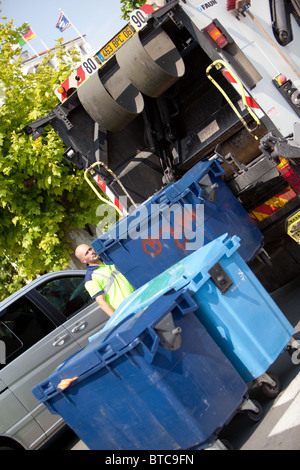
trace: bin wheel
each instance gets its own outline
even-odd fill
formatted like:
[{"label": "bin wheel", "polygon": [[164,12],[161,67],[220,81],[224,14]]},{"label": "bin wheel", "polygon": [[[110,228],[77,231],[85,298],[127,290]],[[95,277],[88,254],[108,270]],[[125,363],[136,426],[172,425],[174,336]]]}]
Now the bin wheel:
[{"label": "bin wheel", "polygon": [[251,400],[253,404],[257,407],[258,411],[248,410],[247,409],[246,413],[250,420],[254,422],[258,422],[262,419],[264,412],[263,405],[262,407],[261,403],[256,400]]},{"label": "bin wheel", "polygon": [[266,396],[270,398],[276,398],[279,394],[281,390],[281,384],[278,376],[277,376],[273,374],[268,374],[270,377],[275,383],[274,387],[270,384],[266,382],[263,382],[261,385],[262,391],[264,394]]}]

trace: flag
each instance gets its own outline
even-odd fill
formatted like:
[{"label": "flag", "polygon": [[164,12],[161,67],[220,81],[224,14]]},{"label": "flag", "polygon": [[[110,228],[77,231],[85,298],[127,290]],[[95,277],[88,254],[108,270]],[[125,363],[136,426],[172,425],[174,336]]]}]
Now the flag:
[{"label": "flag", "polygon": [[24,38],[23,40],[23,36],[18,38],[19,46],[21,48],[26,44],[26,40]]},{"label": "flag", "polygon": [[[11,45],[9,46],[11,51],[15,53],[16,49],[20,48],[22,49],[25,44],[32,39],[37,37],[31,28],[30,27],[26,29],[23,35],[16,38],[16,39],[18,42],[18,44]],[[37,56],[39,55],[35,50],[30,44],[28,44],[29,46]]]},{"label": "flag", "polygon": [[22,48],[26,43],[26,42],[23,38],[22,36],[21,36],[17,38],[18,42],[18,44],[16,44],[10,45],[10,49],[14,52],[17,50],[15,49]]},{"label": "flag", "polygon": [[9,47],[12,52],[15,52],[16,50],[16,49],[20,48],[19,44],[12,44],[14,45],[10,45]]},{"label": "flag", "polygon": [[28,41],[36,37],[35,33],[30,29],[32,28],[27,28],[25,32],[22,36],[18,37],[18,45],[12,46],[15,50],[18,47],[22,48]]},{"label": "flag", "polygon": [[61,31],[59,32],[64,32],[67,28],[71,26],[71,22],[68,19],[64,14],[63,12],[62,12],[58,21],[56,25],[56,29],[57,28]]},{"label": "flag", "polygon": [[22,38],[26,40],[27,41],[32,40],[30,39],[36,38],[36,36],[32,30],[31,28],[27,28],[26,32],[23,34]]}]

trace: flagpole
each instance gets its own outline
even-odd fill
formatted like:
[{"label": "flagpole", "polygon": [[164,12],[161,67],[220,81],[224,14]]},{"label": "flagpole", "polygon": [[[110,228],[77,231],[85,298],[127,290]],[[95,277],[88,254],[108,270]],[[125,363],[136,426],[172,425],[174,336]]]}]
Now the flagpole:
[{"label": "flagpole", "polygon": [[50,49],[44,42],[40,37],[36,36],[43,45],[49,52],[50,50]]},{"label": "flagpole", "polygon": [[24,39],[26,43],[33,51],[35,54],[35,55],[39,56],[39,53],[30,45],[29,41],[26,40],[26,37],[25,39],[23,35],[22,37],[23,41]]},{"label": "flagpole", "polygon": [[62,13],[64,13],[65,17],[68,19],[71,24],[71,25],[76,32],[83,40],[83,41],[87,42],[85,38],[83,36],[77,29],[74,25],[72,21],[70,19],[65,13],[60,7],[59,10]]},{"label": "flagpole", "polygon": [[[32,28],[29,29],[33,32],[33,33],[36,38],[40,41],[47,50],[48,51],[50,51],[50,49],[39,36],[36,35]],[[24,38],[25,40],[26,42],[26,38]],[[29,24],[28,22],[27,24]]]},{"label": "flagpole", "polygon": [[[29,29],[33,32],[33,33],[36,38],[39,39],[39,40],[45,48],[49,51],[50,49],[39,36],[36,35],[32,28]],[[27,24],[29,24],[28,21]],[[23,39],[26,40],[26,38]]]}]

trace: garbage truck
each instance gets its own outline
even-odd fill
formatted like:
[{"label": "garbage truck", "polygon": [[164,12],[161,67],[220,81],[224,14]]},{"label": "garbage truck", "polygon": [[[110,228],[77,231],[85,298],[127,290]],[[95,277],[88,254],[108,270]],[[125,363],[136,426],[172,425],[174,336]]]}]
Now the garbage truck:
[{"label": "garbage truck", "polygon": [[[23,130],[35,140],[49,123],[67,145],[63,157],[91,176],[121,215],[129,215],[132,206],[138,207],[163,188],[178,182],[202,162],[212,162],[221,168],[223,182],[263,239],[249,265],[267,290],[272,291],[299,275],[300,259],[300,57],[298,51],[300,40],[300,0],[244,0],[157,0],[131,12],[128,24],[107,43],[81,64],[55,92],[60,102],[47,116],[27,125]],[[201,187],[208,197],[214,197],[214,185],[206,177]]]}]

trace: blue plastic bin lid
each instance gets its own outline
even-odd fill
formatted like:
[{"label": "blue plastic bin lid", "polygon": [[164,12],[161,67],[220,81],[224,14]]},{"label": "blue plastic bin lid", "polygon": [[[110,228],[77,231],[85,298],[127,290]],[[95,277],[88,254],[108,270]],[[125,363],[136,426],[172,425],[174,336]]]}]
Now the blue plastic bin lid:
[{"label": "blue plastic bin lid", "polygon": [[165,293],[173,289],[177,291],[185,287],[197,278],[197,290],[208,280],[210,276],[208,272],[220,259],[225,254],[229,257],[240,247],[240,239],[236,236],[228,238],[227,234],[224,235],[204,246],[183,259],[138,289],[121,303],[102,330],[89,338],[89,341],[93,341],[100,335],[122,321],[130,315],[135,315],[146,310],[148,306],[158,299]]},{"label": "blue plastic bin lid", "polygon": [[[141,345],[145,359],[151,363],[155,355],[160,342],[160,338],[153,328],[170,312],[176,308],[177,314],[185,315],[197,310],[198,306],[185,291],[177,292],[173,290],[160,296],[147,310],[136,315],[130,314],[115,326],[105,332],[101,332],[97,339],[65,361],[50,377],[32,389],[33,394],[41,403],[60,393],[71,385],[76,381],[81,381],[90,375],[100,370],[128,352],[138,345]],[[150,337],[144,345],[143,341],[146,333]],[[61,387],[62,382],[69,382],[69,385]]]}]

